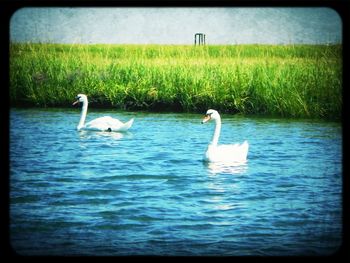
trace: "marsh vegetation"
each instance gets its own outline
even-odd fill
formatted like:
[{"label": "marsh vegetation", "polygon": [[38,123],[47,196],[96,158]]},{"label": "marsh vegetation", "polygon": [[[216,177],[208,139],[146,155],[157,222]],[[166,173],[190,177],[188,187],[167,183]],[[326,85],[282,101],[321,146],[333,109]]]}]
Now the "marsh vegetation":
[{"label": "marsh vegetation", "polygon": [[10,43],[10,106],[37,106],[41,107],[60,106],[69,106],[78,92],[88,94],[92,107],[102,107],[133,110],[196,112],[204,112],[209,108],[214,108],[221,112],[230,113],[255,114],[296,117],[329,118],[337,119],[341,117],[342,99],[342,45],[228,45],[216,46],[142,45],[101,45]]}]

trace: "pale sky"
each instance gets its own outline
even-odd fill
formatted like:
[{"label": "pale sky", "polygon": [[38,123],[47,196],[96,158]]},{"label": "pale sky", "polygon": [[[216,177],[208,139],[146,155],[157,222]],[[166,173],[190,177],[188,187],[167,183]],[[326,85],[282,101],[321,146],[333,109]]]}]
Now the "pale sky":
[{"label": "pale sky", "polygon": [[206,34],[207,44],[279,44],[302,43],[311,44],[342,43],[342,21],[337,12],[329,8],[299,8],[295,7],[287,8],[239,8],[235,7],[225,8],[179,8],[89,8],[85,7],[73,8],[59,8],[55,7],[43,8],[26,8],[18,9],[13,15],[10,22],[10,41],[15,42],[73,43],[144,44],[193,44],[195,33],[200,32]]}]

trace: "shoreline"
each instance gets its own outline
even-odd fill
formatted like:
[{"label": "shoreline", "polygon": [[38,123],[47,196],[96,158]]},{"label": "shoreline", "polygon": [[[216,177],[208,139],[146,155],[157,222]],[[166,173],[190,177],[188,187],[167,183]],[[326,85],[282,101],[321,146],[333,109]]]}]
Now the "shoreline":
[{"label": "shoreline", "polygon": [[49,44],[20,44],[10,43],[10,105],[20,107],[64,107],[70,103],[78,93],[87,93],[92,108],[111,108],[125,110],[142,110],[154,112],[186,112],[201,113],[213,107],[223,113],[251,115],[261,115],[300,118],[341,119],[342,107],[342,45],[237,45],[203,46],[199,47],[179,45],[113,45]]}]

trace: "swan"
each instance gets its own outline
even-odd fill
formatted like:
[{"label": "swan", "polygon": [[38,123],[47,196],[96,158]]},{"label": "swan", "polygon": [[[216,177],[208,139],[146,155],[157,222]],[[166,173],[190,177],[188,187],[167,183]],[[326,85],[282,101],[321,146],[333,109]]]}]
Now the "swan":
[{"label": "swan", "polygon": [[208,146],[207,150],[204,157],[204,161],[214,163],[218,162],[223,163],[240,163],[246,161],[249,147],[248,141],[245,141],[241,144],[237,143],[228,145],[218,145],[219,138],[221,129],[221,118],[219,114],[216,110],[209,109],[201,123],[205,123],[211,120],[215,120],[215,128],[212,140]]},{"label": "swan", "polygon": [[87,96],[84,94],[78,94],[76,97],[77,100],[72,104],[74,105],[80,102],[83,104],[79,123],[77,127],[78,131],[82,130],[101,131],[125,132],[126,131],[132,126],[134,119],[134,118],[130,119],[128,122],[124,123],[120,121],[109,116],[106,116],[95,119],[85,124],[86,114],[87,116],[88,101]]}]

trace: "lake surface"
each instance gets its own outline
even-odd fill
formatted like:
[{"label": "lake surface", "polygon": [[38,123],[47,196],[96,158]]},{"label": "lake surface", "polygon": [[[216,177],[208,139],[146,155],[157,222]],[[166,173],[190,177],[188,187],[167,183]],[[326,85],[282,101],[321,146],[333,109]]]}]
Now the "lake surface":
[{"label": "lake surface", "polygon": [[247,163],[234,167],[215,167],[202,162],[203,155],[212,135],[214,123],[200,124],[203,115],[189,114],[149,113],[89,110],[87,120],[106,115],[126,121],[132,117],[136,119],[130,131],[124,134],[105,132],[78,132],[76,128],[80,115],[80,108],[71,109],[10,109],[10,241],[14,250],[21,255],[98,255],[102,256],[129,255],[241,256],[250,255],[259,256],[270,255],[274,256],[327,255],[334,253],[342,243],[342,132],[341,123],[321,121],[247,117],[222,115],[222,130],[219,143],[228,144],[248,140],[250,146]]}]

